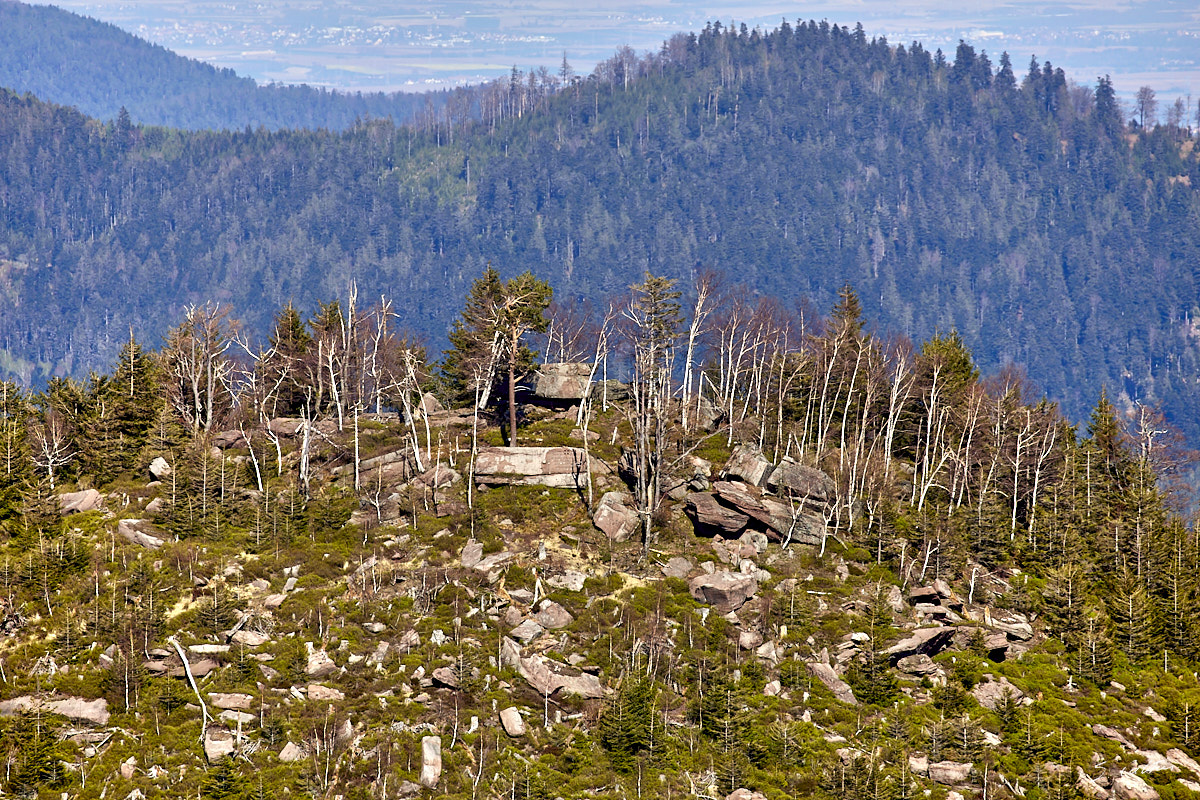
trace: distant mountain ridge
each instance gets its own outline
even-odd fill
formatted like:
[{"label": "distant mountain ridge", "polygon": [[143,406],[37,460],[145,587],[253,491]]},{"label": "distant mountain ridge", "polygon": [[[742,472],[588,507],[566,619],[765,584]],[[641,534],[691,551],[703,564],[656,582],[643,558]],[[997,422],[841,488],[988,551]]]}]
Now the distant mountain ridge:
[{"label": "distant mountain ridge", "polygon": [[306,86],[259,86],[253,80],[174,53],[108,24],[51,6],[30,5],[12,0],[0,0],[0,86],[22,93],[27,91],[46,101],[72,106],[100,120],[114,120],[123,106],[134,122],[187,129],[298,128],[344,130],[360,117],[390,118],[399,123],[409,122],[429,104],[441,105],[443,93],[338,93]]}]

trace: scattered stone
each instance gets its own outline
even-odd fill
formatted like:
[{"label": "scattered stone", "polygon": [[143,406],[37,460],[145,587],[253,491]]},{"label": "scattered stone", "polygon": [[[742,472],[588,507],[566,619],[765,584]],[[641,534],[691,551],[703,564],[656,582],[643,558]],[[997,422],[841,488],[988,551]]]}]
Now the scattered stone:
[{"label": "scattered stone", "polygon": [[131,756],[119,766],[119,770],[120,776],[126,780],[132,780],[136,771],[137,761],[136,757]]},{"label": "scattered stone", "polygon": [[310,683],[307,688],[306,695],[309,700],[322,701],[339,701],[345,698],[344,693],[335,688],[329,687],[316,683]]},{"label": "scattered stone", "polygon": [[745,788],[739,788],[726,796],[725,800],[766,800],[766,796],[759,792],[751,791]]},{"label": "scattered stone", "polygon": [[726,476],[741,480],[755,486],[762,486],[773,469],[772,463],[764,457],[759,449],[748,445],[738,445],[733,450],[724,470]]},{"label": "scattered stone", "polygon": [[769,541],[766,535],[757,531],[748,531],[743,533],[739,540],[742,544],[744,549],[747,546],[753,548],[755,556],[760,555],[766,552]]},{"label": "scattered stone", "polygon": [[1148,706],[1143,710],[1143,714],[1148,718],[1157,723],[1162,723],[1167,721],[1165,717],[1154,709]]},{"label": "scattered stone", "polygon": [[390,645],[387,641],[379,643],[374,651],[368,655],[366,660],[369,665],[382,665],[386,658],[390,649]]},{"label": "scattered stone", "polygon": [[171,475],[172,469],[168,462],[163,457],[159,456],[152,460],[149,466],[149,471],[154,478],[158,480],[164,480]]},{"label": "scattered stone", "polygon": [[242,711],[232,710],[224,710],[217,715],[219,719],[235,727],[239,725],[244,726],[250,725],[256,721],[257,717],[253,714]]},{"label": "scattered stone", "polygon": [[500,712],[500,721],[506,733],[511,737],[519,737],[524,735],[526,731],[526,726],[524,720],[516,707],[508,707]]},{"label": "scattered stone", "polygon": [[773,680],[764,685],[764,695],[772,697],[780,695],[782,691],[782,686],[779,680]]},{"label": "scattered stone", "polygon": [[819,662],[807,662],[807,670],[824,684],[834,694],[835,698],[842,702],[857,706],[858,702],[850,686],[838,676],[834,669],[827,664]]},{"label": "scattered stone", "polygon": [[296,762],[304,760],[306,756],[303,749],[298,745],[289,741],[287,742],[278,755],[278,759],[283,762]]},{"label": "scattered stone", "polygon": [[471,540],[466,543],[461,552],[461,563],[464,568],[473,568],[483,559],[483,546],[481,542]]},{"label": "scattered stone", "polygon": [[387,630],[387,626],[383,623],[375,621],[364,623],[362,627],[368,632],[376,635],[381,634]]},{"label": "scattered stone", "polygon": [[579,592],[583,590],[587,575],[582,572],[574,570],[566,570],[560,574],[552,575],[547,578],[546,582],[552,587],[574,592]]},{"label": "scattered stone", "polygon": [[446,465],[437,464],[421,475],[417,480],[433,489],[442,489],[451,487],[461,481],[462,477],[458,472]]},{"label": "scattered stone", "polygon": [[460,687],[461,683],[455,669],[443,666],[436,668],[432,671],[432,678],[435,686],[447,688],[456,689]]},{"label": "scattered stone", "polygon": [[199,655],[220,655],[230,652],[232,646],[225,644],[209,644],[195,644],[189,645],[187,649],[191,653]]},{"label": "scattered stone", "polygon": [[440,736],[426,736],[421,739],[422,749],[422,766],[420,776],[420,784],[431,789],[436,787],[439,781],[442,770],[441,741]]},{"label": "scattered stone", "polygon": [[1158,800],[1159,794],[1140,776],[1132,773],[1122,771],[1112,781],[1112,794],[1119,800]]},{"label": "scattered stone", "polygon": [[77,492],[61,494],[58,499],[60,513],[65,516],[77,513],[84,513],[98,509],[103,506],[103,497],[96,489],[88,489]]},{"label": "scattered stone", "polygon": [[445,632],[440,629],[434,629],[430,635],[430,643],[436,647],[440,647],[446,644],[449,640]]},{"label": "scattered stone", "polygon": [[279,609],[288,596],[285,594],[273,594],[263,598],[263,606],[269,609]]},{"label": "scattered stone", "polygon": [[758,585],[755,577],[721,570],[710,575],[700,575],[690,581],[689,588],[693,597],[716,607],[723,613],[738,609],[758,591]]},{"label": "scattered stone", "polygon": [[684,556],[677,556],[670,559],[661,569],[662,573],[667,577],[682,579],[686,579],[695,568],[694,562],[690,559]]},{"label": "scattered stone", "polygon": [[502,566],[514,557],[513,553],[507,551],[503,551],[483,558],[472,568],[479,572],[488,573]]},{"label": "scattered stone", "polygon": [[833,479],[821,470],[798,464],[788,458],[771,472],[766,482],[766,486],[778,494],[786,494],[823,503],[829,502],[835,497],[836,487]]},{"label": "scattered stone", "polygon": [[980,705],[994,711],[1003,701],[1006,696],[1014,703],[1019,702],[1025,695],[1005,678],[1001,676],[999,680],[992,680],[978,684],[970,691]]},{"label": "scattered stone", "polygon": [[211,704],[220,709],[247,710],[251,708],[255,699],[252,695],[240,693],[223,693],[213,692],[208,694],[208,699]]},{"label": "scattered stone", "polygon": [[601,498],[593,517],[593,524],[614,542],[626,542],[638,531],[640,521],[631,497],[628,493],[611,491],[604,494]]},{"label": "scattered stone", "polygon": [[145,507],[146,512],[153,514],[159,513],[163,508],[165,503],[162,497],[154,497]]},{"label": "scattered stone", "polygon": [[1111,793],[1083,771],[1082,767],[1076,767],[1077,775],[1076,786],[1083,795],[1091,800],[1109,800]]},{"label": "scattered stone", "polygon": [[521,656],[519,646],[513,639],[505,638],[501,645],[501,662],[515,668],[527,682],[541,694],[547,696],[560,691],[566,694],[574,694],[587,699],[597,699],[603,696],[603,687],[596,675],[574,669],[540,654],[525,658]]},{"label": "scattered stone", "polygon": [[763,637],[758,631],[750,630],[745,630],[740,633],[738,641],[739,648],[743,650],[753,650],[763,643]]},{"label": "scattered stone", "polygon": [[146,530],[152,529],[146,520],[132,519],[123,519],[118,522],[117,533],[123,538],[132,543],[152,550],[160,547],[165,543],[165,539],[153,535]]},{"label": "scattered stone", "polygon": [[908,758],[908,765],[911,772],[919,776],[924,777],[928,777],[929,762],[927,757],[910,755]]},{"label": "scattered stone", "polygon": [[1144,759],[1146,763],[1135,765],[1131,771],[1143,773],[1149,773],[1166,771],[1167,772],[1178,772],[1180,769],[1165,756],[1157,751],[1151,750],[1134,750],[1135,754]]},{"label": "scattered stone", "polygon": [[223,728],[215,726],[209,726],[205,733],[203,741],[203,747],[209,764],[216,763],[226,756],[232,755],[236,749],[236,741],[233,733]]},{"label": "scattered stone", "polygon": [[527,645],[543,634],[546,630],[538,622],[533,619],[527,619],[510,631],[510,635]]},{"label": "scattered stone", "polygon": [[548,630],[555,630],[566,627],[574,621],[574,617],[562,606],[555,602],[548,602],[542,605],[541,611],[536,614],[534,618],[539,625]]},{"label": "scattered stone", "polygon": [[265,634],[252,631],[240,630],[233,633],[229,640],[233,643],[253,648],[258,647],[269,642],[271,638]]},{"label": "scattered stone", "polygon": [[1096,735],[1110,740],[1116,742],[1125,748],[1131,750],[1135,749],[1133,745],[1124,734],[1114,728],[1101,724],[1097,723],[1092,725],[1092,730]]},{"label": "scattered stone", "polygon": [[592,372],[592,364],[577,362],[543,363],[534,374],[534,396],[541,399],[556,401],[578,401],[587,396]]},{"label": "scattered stone", "polygon": [[929,763],[928,768],[928,776],[931,781],[945,785],[959,785],[967,783],[972,767],[971,763],[964,763],[948,761]]},{"label": "scattered stone", "polygon": [[312,642],[306,642],[307,657],[306,670],[306,675],[311,678],[324,678],[337,670],[337,666],[325,650],[315,648]]},{"label": "scattered stone", "polygon": [[1165,755],[1171,764],[1188,771],[1197,776],[1200,776],[1200,764],[1186,753],[1178,748],[1171,748],[1166,751]]},{"label": "scattered stone", "polygon": [[898,659],[896,666],[900,671],[910,675],[923,676],[935,674],[938,670],[938,666],[929,656],[922,654],[917,654]]}]

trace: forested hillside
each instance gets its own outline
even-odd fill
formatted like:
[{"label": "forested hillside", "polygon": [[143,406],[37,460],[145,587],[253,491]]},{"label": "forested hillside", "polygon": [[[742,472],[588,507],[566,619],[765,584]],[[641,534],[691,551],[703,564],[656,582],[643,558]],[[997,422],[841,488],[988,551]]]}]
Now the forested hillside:
[{"label": "forested hillside", "polygon": [[445,103],[444,93],[337,93],[305,86],[258,86],[253,80],[174,53],[133,36],[112,25],[47,5],[30,5],[12,0],[0,0],[0,85],[20,93],[29,92],[46,101],[72,106],[100,120],[115,120],[124,107],[134,122],[187,129],[300,128],[347,129],[357,118],[388,117],[402,124],[416,119],[421,112]]},{"label": "forested hillside", "polygon": [[304,132],[189,133],[97,123],[73,112],[10,94],[0,98],[1,342],[8,374],[36,382],[110,363],[132,326],[139,337],[155,342],[187,302],[230,301],[251,330],[264,331],[273,309],[291,298],[306,308],[356,282],[363,295],[394,294],[400,323],[440,343],[468,282],[490,261],[506,276],[527,269],[553,281],[561,296],[602,301],[649,270],[691,283],[696,272],[712,267],[787,305],[806,297],[827,305],[838,287],[850,282],[880,329],[921,339],[956,328],[986,370],[1016,363],[1075,419],[1083,418],[1104,385],[1121,408],[1158,403],[1195,440],[1200,409],[1196,336],[1197,156],[1187,130],[1127,126],[1106,79],[1093,88],[1073,86],[1049,63],[1017,70],[962,45],[951,62],[916,45],[898,46],[825,23],[801,23],[766,33],[713,25],[697,35],[678,35],[650,58],[620,52],[584,80],[520,73],[474,91],[477,122],[450,115],[410,129],[376,121],[339,134]]}]

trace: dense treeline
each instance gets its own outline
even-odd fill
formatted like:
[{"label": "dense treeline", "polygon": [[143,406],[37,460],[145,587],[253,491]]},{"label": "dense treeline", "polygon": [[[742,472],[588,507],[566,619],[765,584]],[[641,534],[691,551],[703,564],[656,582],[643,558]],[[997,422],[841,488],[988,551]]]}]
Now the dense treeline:
[{"label": "dense treeline", "polygon": [[185,304],[215,297],[235,303],[252,330],[265,331],[272,309],[291,299],[305,306],[343,291],[353,278],[366,295],[391,292],[407,325],[440,341],[470,280],[489,260],[506,276],[528,269],[554,283],[561,296],[599,300],[630,285],[645,269],[679,279],[709,266],[737,275],[755,292],[790,304],[807,295],[825,304],[849,281],[881,327],[920,338],[956,329],[987,370],[1018,363],[1078,420],[1106,385],[1120,408],[1159,403],[1190,436],[1196,436],[1195,250],[1197,158],[1187,131],[1174,124],[1147,129],[1126,123],[1106,78],[1093,89],[1072,85],[1052,65],[1032,63],[1022,75],[963,44],[952,62],[915,44],[901,47],[826,23],[800,23],[767,33],[712,25],[699,34],[674,36],[657,55],[619,53],[587,77],[512,74],[413,129],[365,122],[344,133],[184,133],[96,122],[28,98],[4,95],[0,252],[7,305],[0,331],[8,372],[26,381],[81,372],[115,357],[131,321],[142,338],[158,337]]},{"label": "dense treeline", "polygon": [[74,107],[101,120],[115,120],[124,108],[133,122],[186,129],[301,128],[343,130],[361,118],[390,118],[399,123],[407,123],[445,104],[445,93],[339,93],[307,86],[258,85],[251,79],[176,54],[131,35],[112,25],[56,8],[7,0],[0,2],[0,85],[20,93],[29,92],[44,100]]}]

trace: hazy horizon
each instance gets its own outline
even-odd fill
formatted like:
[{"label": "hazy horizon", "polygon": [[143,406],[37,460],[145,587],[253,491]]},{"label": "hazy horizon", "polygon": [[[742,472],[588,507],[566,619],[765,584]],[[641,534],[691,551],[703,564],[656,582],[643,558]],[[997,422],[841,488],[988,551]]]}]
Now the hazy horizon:
[{"label": "hazy horizon", "polygon": [[59,7],[105,21],[178,53],[236,71],[260,82],[302,83],[342,90],[425,90],[492,80],[515,67],[557,69],[565,55],[577,73],[585,74],[623,45],[640,52],[655,50],[675,32],[701,30],[710,20],[773,29],[783,20],[814,19],[850,26],[861,21],[869,36],[884,36],[894,44],[918,41],[951,57],[960,38],[989,53],[995,63],[1003,50],[1009,52],[1018,75],[1025,73],[1031,55],[1063,68],[1074,80],[1093,86],[1098,75],[1111,75],[1119,92],[1128,98],[1142,85],[1152,86],[1163,100],[1200,93],[1200,7],[1176,0],[1035,3],[1015,0],[967,4],[930,0],[901,5],[881,0],[862,0],[852,4],[820,2],[803,6],[748,0],[708,3],[615,1],[593,11],[553,0],[501,3],[494,0],[390,4],[374,0],[355,0],[332,7],[315,0],[206,3],[154,0],[60,0]]}]

